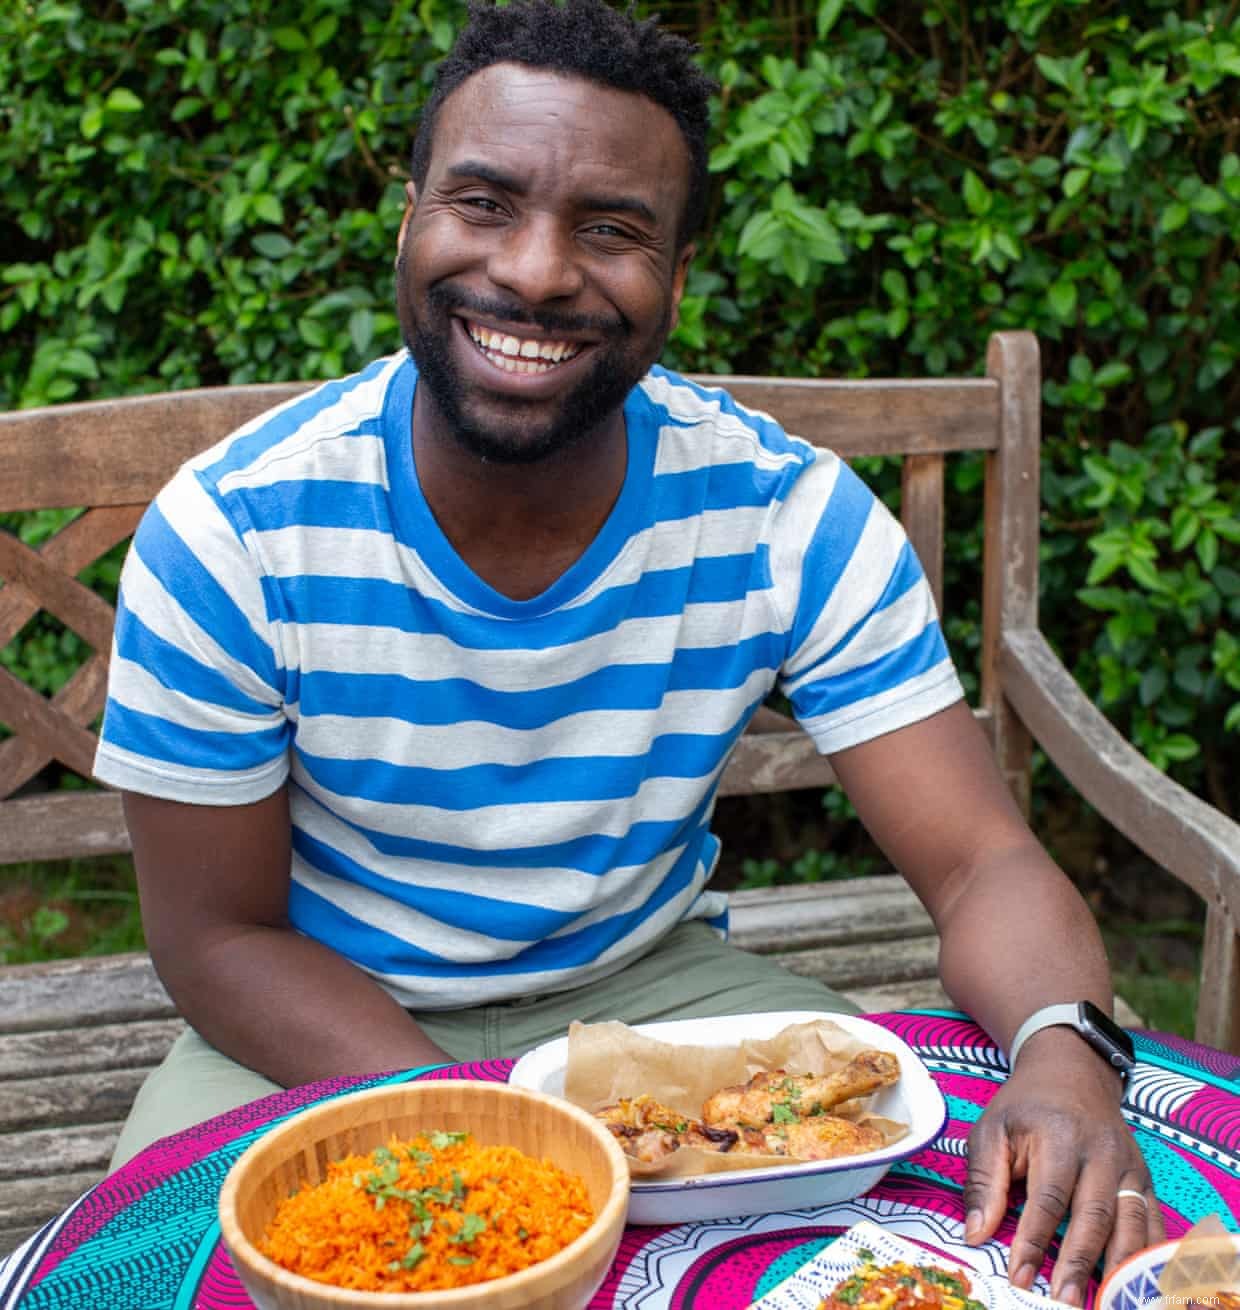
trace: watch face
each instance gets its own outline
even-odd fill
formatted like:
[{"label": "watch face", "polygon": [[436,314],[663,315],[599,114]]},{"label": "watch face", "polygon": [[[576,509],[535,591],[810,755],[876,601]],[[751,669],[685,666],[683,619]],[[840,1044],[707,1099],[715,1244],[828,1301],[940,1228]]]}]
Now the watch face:
[{"label": "watch face", "polygon": [[1084,1000],[1079,1007],[1082,1024],[1082,1035],[1117,1068],[1126,1071],[1135,1065],[1135,1049],[1130,1035],[1094,1004]]}]

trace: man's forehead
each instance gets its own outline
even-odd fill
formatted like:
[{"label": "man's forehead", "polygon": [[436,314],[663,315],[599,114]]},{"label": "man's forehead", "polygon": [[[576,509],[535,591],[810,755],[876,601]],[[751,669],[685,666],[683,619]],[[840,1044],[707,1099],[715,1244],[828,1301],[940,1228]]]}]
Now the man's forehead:
[{"label": "man's forehead", "polygon": [[624,164],[632,174],[657,173],[662,184],[670,176],[688,178],[688,150],[676,121],[666,109],[644,96],[597,83],[581,76],[512,62],[493,64],[471,75],[445,99],[438,114],[431,156],[431,166],[448,167],[452,156],[478,148],[521,148],[523,130],[531,132],[530,145],[540,151],[562,149],[577,153],[579,163]]}]

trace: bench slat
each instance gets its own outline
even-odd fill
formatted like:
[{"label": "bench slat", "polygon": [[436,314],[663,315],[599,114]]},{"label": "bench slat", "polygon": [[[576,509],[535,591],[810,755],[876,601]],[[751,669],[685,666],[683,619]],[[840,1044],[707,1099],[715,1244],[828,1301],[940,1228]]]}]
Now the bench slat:
[{"label": "bench slat", "polygon": [[924,571],[937,607],[943,612],[944,538],[945,509],[944,498],[944,460],[942,455],[911,455],[902,460],[900,510],[901,520]]},{"label": "bench slat", "polygon": [[735,892],[730,895],[730,938],[737,946],[760,953],[789,952],[827,945],[907,939],[935,934],[933,922],[907,883],[899,875],[893,874],[831,882]]},{"label": "bench slat", "polygon": [[0,1085],[0,1133],[107,1122],[125,1118],[138,1090],[151,1068],[129,1068],[55,1077],[11,1080]]},{"label": "bench slat", "polygon": [[799,728],[790,732],[746,733],[737,741],[720,782],[719,796],[744,795],[834,785],[836,781],[834,773],[825,757],[819,754],[811,739]]},{"label": "bench slat", "polygon": [[937,978],[931,978],[846,989],[844,994],[866,1014],[921,1008],[950,1009],[955,1008]]},{"label": "bench slat", "polygon": [[53,1177],[57,1175],[91,1173],[94,1181],[104,1175],[122,1127],[122,1120],[113,1120],[95,1124],[32,1130],[0,1134],[0,1182],[15,1179]]},{"label": "bench slat", "polygon": [[937,977],[938,937],[930,936],[904,941],[886,941],[838,945],[785,954],[777,951],[773,956],[790,971],[799,975],[816,978],[837,991],[848,991],[885,982],[921,980]]},{"label": "bench slat", "polygon": [[149,956],[141,952],[113,956],[65,960],[42,964],[10,966],[0,971],[0,1031],[12,1033],[176,1017],[174,1006],[156,975]]},{"label": "bench slat", "polygon": [[131,845],[124,819],[120,794],[112,792],[76,792],[67,791],[0,801],[0,865],[129,853]]},{"label": "bench slat", "polygon": [[56,1076],[130,1067],[150,1067],[160,1062],[175,1039],[187,1026],[179,1018],[84,1027],[78,1030],[65,1028],[0,1035],[0,1095],[4,1094],[1,1080]]},{"label": "bench slat", "polygon": [[59,1176],[6,1182],[0,1190],[0,1254],[9,1252],[45,1222],[61,1213],[99,1180],[99,1175],[91,1170]]},{"label": "bench slat", "polygon": [[[86,505],[145,505],[182,463],[260,413],[307,390],[311,383],[278,383],[133,396],[0,414],[0,509],[23,510]],[[694,379],[706,385],[724,387],[743,405],[771,414],[790,432],[833,449],[846,458],[875,453],[935,454],[997,447],[1000,389],[994,378],[826,380],[708,376]]]}]

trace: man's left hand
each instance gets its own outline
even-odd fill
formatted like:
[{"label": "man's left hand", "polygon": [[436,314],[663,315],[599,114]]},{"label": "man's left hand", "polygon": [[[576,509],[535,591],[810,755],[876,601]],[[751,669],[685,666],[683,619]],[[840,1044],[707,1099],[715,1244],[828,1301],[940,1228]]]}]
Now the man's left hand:
[{"label": "man's left hand", "polygon": [[993,1236],[1007,1208],[1009,1187],[1015,1180],[1025,1180],[1026,1199],[1011,1246],[1009,1276],[1014,1286],[1030,1288],[1062,1219],[1069,1219],[1052,1275],[1051,1295],[1079,1307],[1101,1256],[1107,1270],[1129,1255],[1164,1238],[1164,1226],[1147,1167],[1132,1134],[1121,1115],[1119,1078],[1073,1032],[1047,1030],[1028,1041],[1020,1062],[972,1130],[968,1144],[968,1174],[964,1192],[966,1239],[975,1244]]}]

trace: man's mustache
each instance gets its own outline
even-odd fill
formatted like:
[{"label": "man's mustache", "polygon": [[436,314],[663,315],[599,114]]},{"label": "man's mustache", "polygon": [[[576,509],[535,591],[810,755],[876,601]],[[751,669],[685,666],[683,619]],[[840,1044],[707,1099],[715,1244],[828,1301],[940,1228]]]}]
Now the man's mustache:
[{"label": "man's mustache", "polygon": [[458,311],[501,322],[533,326],[548,334],[595,333],[607,337],[622,336],[631,329],[624,316],[610,317],[598,315],[575,314],[529,308],[516,301],[485,298],[450,285],[438,284],[428,290],[427,299],[434,308],[445,311]]}]

